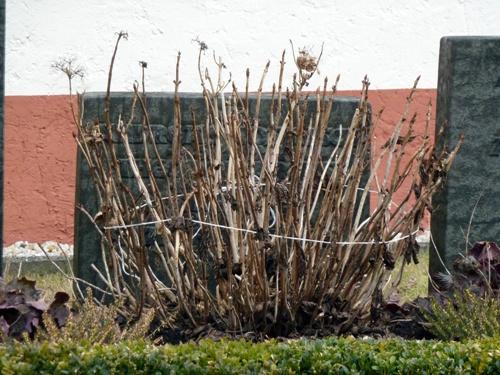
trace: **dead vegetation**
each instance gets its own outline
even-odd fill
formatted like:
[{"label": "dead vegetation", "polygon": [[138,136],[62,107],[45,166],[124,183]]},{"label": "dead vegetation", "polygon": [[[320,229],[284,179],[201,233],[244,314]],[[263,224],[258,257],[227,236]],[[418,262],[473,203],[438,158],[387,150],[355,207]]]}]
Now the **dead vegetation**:
[{"label": "dead vegetation", "polygon": [[[100,292],[122,302],[123,315],[139,316],[150,307],[168,329],[198,329],[209,326],[226,332],[258,332],[278,336],[313,328],[342,333],[370,320],[372,309],[380,303],[381,289],[397,259],[416,260],[418,249],[415,237],[425,210],[430,208],[432,196],[442,185],[459,146],[437,155],[427,135],[416,138],[413,130],[417,115],[409,112],[417,81],[409,97],[400,121],[396,125],[378,158],[370,163],[370,142],[377,118],[371,123],[368,103],[368,80],[364,78],[358,108],[349,127],[343,129],[337,146],[325,161],[321,155],[334,100],[338,78],[333,87],[326,78],[323,87],[307,94],[305,90],[320,61],[302,50],[296,59],[297,71],[288,87],[284,83],[284,53],[278,81],[272,86],[272,109],[268,120],[267,144],[260,148],[255,142],[262,122],[260,116],[262,93],[269,65],[267,63],[255,95],[255,106],[249,106],[249,81],[242,92],[235,83],[223,80],[223,61],[216,60],[217,75],[214,77],[201,69],[201,62],[206,45],[200,45],[200,78],[203,90],[206,117],[186,122],[180,114],[190,109],[180,107],[179,57],[177,63],[175,84],[174,132],[169,164],[164,164],[153,135],[145,99],[144,81],[142,86],[134,85],[134,98],[129,114],[123,113],[118,122],[110,121],[110,84],[117,46],[125,34],[120,32],[109,71],[108,88],[104,106],[104,127],[96,123],[83,123],[81,112],[76,118],[78,148],[88,164],[99,196],[100,211],[98,220],[90,213],[102,237],[103,269],[94,268],[105,286]],[[140,175],[137,159],[129,143],[129,129],[140,120],[147,177]],[[115,143],[111,139],[118,137],[125,148],[135,185],[132,189],[122,178]],[[392,204],[394,194],[408,178],[412,183],[399,205]],[[363,215],[370,194],[377,194],[376,203],[369,216]],[[181,145],[180,133],[190,128],[193,142]],[[418,150],[408,158],[403,159],[410,142],[419,142]],[[147,230],[154,228],[154,243],[146,244]],[[307,111],[310,96],[316,105],[312,114]],[[159,166],[162,180],[154,172],[155,164]],[[133,118],[138,109],[142,117]],[[282,170],[283,159],[288,167]]]}]

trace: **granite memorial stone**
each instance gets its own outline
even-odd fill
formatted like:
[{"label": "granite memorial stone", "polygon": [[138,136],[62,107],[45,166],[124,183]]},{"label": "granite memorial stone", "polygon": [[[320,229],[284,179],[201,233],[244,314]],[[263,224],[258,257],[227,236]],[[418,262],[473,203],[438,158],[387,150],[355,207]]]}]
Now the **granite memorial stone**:
[{"label": "granite memorial stone", "polygon": [[500,241],[500,37],[442,37],[440,49],[437,104],[436,135],[441,126],[445,125],[444,139],[439,147],[456,145],[461,134],[464,134],[464,142],[452,167],[443,190],[433,198],[433,209],[431,221],[431,231],[435,246],[430,243],[430,275],[445,270],[440,258],[449,270],[458,255],[463,254],[477,241]]},{"label": "granite memorial stone", "polygon": [[[94,226],[85,214],[77,208],[75,212],[75,234],[74,271],[76,276],[96,285],[100,285],[96,273],[90,266],[94,263],[98,268],[102,267],[102,257],[100,247],[100,239]],[[173,121],[174,95],[170,93],[149,93],[146,101],[148,113],[160,155],[165,155],[164,163],[168,165],[171,153],[171,141],[173,134]],[[359,100],[355,98],[337,97],[334,103],[327,132],[322,157],[326,160],[337,144],[340,124],[346,129],[350,124],[354,113],[358,105]],[[87,164],[78,152],[77,173],[76,204],[85,207],[91,215],[96,215],[98,208],[97,196],[89,172]],[[203,97],[199,94],[180,94],[182,123],[190,126],[184,126],[181,135],[182,144],[189,144],[191,140],[192,109],[198,119],[204,118],[205,109]],[[84,122],[92,123],[96,120],[103,124],[104,93],[92,93],[84,95]],[[111,97],[111,120],[115,124],[120,113],[129,114],[133,95],[124,93],[114,93]],[[267,121],[271,104],[271,96],[265,95],[262,100],[261,109],[261,122],[257,142],[260,147],[265,148],[267,137]],[[137,114],[136,123],[129,129],[129,137],[132,149],[135,155],[139,160],[144,153],[141,135],[141,115]],[[121,159],[122,176],[134,185],[131,172],[124,151],[118,146],[118,158]],[[315,107],[315,100],[311,99],[309,105],[311,111]],[[286,170],[286,161],[281,161],[280,170]],[[249,104],[251,108],[255,103],[255,97],[250,97]],[[158,165],[157,178],[163,178]],[[369,208],[368,204],[364,207],[367,216]],[[113,140],[118,143],[118,139]]]}]

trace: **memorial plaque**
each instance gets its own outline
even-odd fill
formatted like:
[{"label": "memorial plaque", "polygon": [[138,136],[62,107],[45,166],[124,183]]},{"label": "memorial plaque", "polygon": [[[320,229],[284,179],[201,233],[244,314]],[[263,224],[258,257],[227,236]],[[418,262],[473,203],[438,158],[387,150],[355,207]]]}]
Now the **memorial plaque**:
[{"label": "memorial plaque", "polygon": [[[96,273],[91,268],[92,264],[102,268],[102,258],[98,233],[88,217],[77,208],[75,212],[75,232],[74,271],[76,276],[97,285],[103,285],[98,282]],[[173,134],[173,119],[174,95],[170,93],[148,93],[147,98],[147,105],[149,118],[159,151],[167,166],[171,156],[171,141]],[[339,133],[339,127],[342,123],[345,138],[346,130],[350,125],[354,113],[359,103],[359,99],[347,97],[337,97],[334,102],[328,129],[325,138],[322,158],[326,160],[337,144]],[[78,152],[77,167],[76,204],[85,207],[91,215],[95,215],[98,210],[97,196],[89,172],[87,164]],[[180,94],[183,124],[181,138],[183,144],[189,144],[191,140],[192,117],[191,108],[196,114],[196,118],[200,120],[205,118],[204,98],[199,94]],[[84,95],[84,122],[92,123],[96,120],[103,124],[104,93],[92,93]],[[113,93],[111,99],[111,120],[115,125],[121,112],[128,118],[133,94],[119,93]],[[261,106],[260,123],[257,142],[260,148],[264,149],[266,145],[269,114],[272,98],[268,95],[264,95]],[[140,159],[143,148],[141,134],[141,115],[137,114],[135,124],[129,129],[129,137],[132,149],[136,157]],[[118,147],[118,158],[120,159],[122,176],[126,179],[130,179],[131,185],[135,187],[126,157],[122,148]],[[282,172],[287,169],[287,162],[282,160],[279,167]],[[313,111],[315,107],[315,99],[310,99],[309,110]],[[249,102],[251,109],[255,104],[255,97],[251,97]],[[139,167],[146,176],[144,168],[138,159]],[[368,201],[365,207],[365,215],[369,213]],[[119,136],[115,135],[113,140],[119,144]],[[365,182],[369,175],[368,170],[365,176]],[[161,178],[161,172],[156,177]],[[159,165],[156,169],[160,172]]]},{"label": "memorial plaque", "polygon": [[431,242],[430,255],[430,275],[443,271],[444,267],[439,258],[437,251],[448,269],[459,254],[463,254],[475,241],[500,241],[500,41],[500,37],[445,37],[441,39],[440,52],[437,103],[436,135],[442,125],[446,126],[442,145],[454,146],[462,133],[465,137],[464,142],[452,167],[443,190],[433,198],[433,210],[431,220],[431,230],[435,246]]}]

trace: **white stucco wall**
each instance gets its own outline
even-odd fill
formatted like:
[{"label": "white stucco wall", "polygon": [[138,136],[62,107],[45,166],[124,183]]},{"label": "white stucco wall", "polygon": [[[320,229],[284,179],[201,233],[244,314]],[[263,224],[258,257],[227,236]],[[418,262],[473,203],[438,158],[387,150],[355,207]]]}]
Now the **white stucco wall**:
[{"label": "white stucco wall", "polygon": [[[267,59],[271,60],[270,77],[275,78],[281,52],[285,47],[290,52],[289,38],[299,47],[307,46],[317,53],[325,42],[321,76],[341,74],[340,89],[358,89],[363,76],[368,73],[374,89],[402,88],[410,86],[417,75],[422,75],[420,87],[431,88],[436,86],[439,40],[442,35],[500,35],[500,0],[357,0],[197,0],[169,1],[121,0],[117,1],[89,0],[7,0],[6,59],[6,95],[23,95],[66,94],[67,90],[65,79],[50,68],[51,64],[60,57],[73,56],[86,68],[86,78],[78,84],[79,90],[100,91],[105,89],[105,79],[116,31],[127,30],[130,39],[121,46],[116,64],[113,90],[129,90],[133,81],[139,77],[139,60],[148,61],[148,90],[171,90],[177,51],[182,51],[181,89],[185,91],[199,91],[196,64],[197,46],[192,40],[197,37],[204,41],[222,57],[236,81],[242,88],[245,68],[250,68],[255,86]],[[289,70],[293,66],[289,53]]]}]

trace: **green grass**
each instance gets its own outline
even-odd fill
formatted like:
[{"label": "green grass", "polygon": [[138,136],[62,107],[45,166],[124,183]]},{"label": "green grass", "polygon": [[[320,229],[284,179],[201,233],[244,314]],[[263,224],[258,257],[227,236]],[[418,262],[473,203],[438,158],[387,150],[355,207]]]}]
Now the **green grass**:
[{"label": "green grass", "polygon": [[[418,297],[426,297],[428,294],[428,277],[429,257],[429,253],[428,249],[422,249],[418,257],[419,263],[417,264],[411,263],[406,265],[403,273],[401,282],[397,288],[398,293],[404,301],[411,301]],[[394,281],[396,279],[401,268],[403,262],[398,262],[392,275]]]},{"label": "green grass", "polygon": [[[50,302],[53,298],[56,292],[66,292],[73,298],[72,282],[59,273],[47,273],[43,274],[34,272],[28,272],[24,273],[22,272],[20,276],[24,276],[28,279],[36,281],[36,288],[43,290],[43,295],[46,301]],[[17,274],[8,273],[5,278],[7,282],[13,279]]]},{"label": "green grass", "polygon": [[[404,301],[409,301],[419,297],[423,297],[427,296],[428,278],[427,274],[429,261],[429,253],[427,249],[423,249],[420,254],[419,259],[419,264],[416,265],[412,263],[406,265],[400,285],[396,288],[398,293]],[[37,288],[42,289],[48,301],[50,300],[56,292],[63,291],[73,296],[72,283],[58,272],[45,273],[39,272],[27,271],[20,274],[36,282]],[[402,262],[398,262],[392,275],[392,280],[396,279],[401,266]],[[6,276],[7,281],[18,275],[12,269]]]}]

